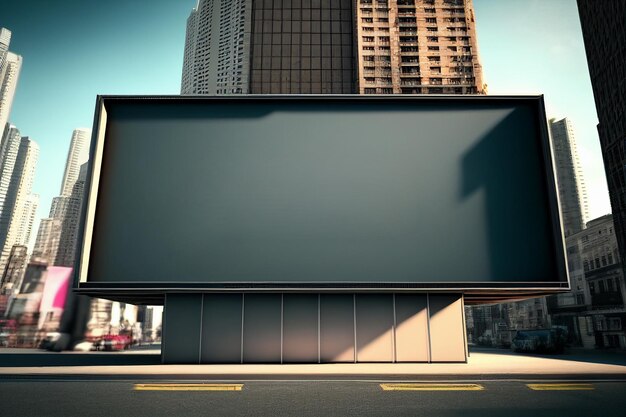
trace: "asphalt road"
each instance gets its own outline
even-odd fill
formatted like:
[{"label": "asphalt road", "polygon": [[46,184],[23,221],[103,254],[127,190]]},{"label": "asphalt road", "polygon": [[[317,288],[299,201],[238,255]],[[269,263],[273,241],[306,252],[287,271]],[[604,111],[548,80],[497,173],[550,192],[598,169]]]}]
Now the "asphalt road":
[{"label": "asphalt road", "polygon": [[[7,378],[0,380],[0,415],[16,417],[21,416],[101,416],[105,417],[120,416],[310,416],[461,416],[551,417],[570,416],[626,416],[626,381],[550,381],[551,385],[539,385],[540,390],[532,390],[526,385],[533,383],[547,384],[549,381],[492,380],[450,382],[436,381],[435,387],[418,380],[410,385],[392,385],[391,388],[427,389],[424,391],[407,391],[383,390],[380,384],[395,381],[223,381],[228,384],[242,383],[241,391],[234,391],[233,385],[218,388],[230,391],[187,391],[200,381],[82,380],[73,378],[43,379],[23,377],[18,379]],[[157,384],[144,390],[137,389],[148,382]],[[462,389],[453,392],[447,389]],[[220,381],[203,381],[215,383]]]}]

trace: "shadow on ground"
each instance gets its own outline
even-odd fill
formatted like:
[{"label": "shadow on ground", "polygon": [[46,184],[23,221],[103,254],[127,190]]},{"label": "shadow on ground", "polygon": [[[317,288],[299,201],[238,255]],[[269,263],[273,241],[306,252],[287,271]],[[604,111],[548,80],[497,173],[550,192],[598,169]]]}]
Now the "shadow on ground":
[{"label": "shadow on ground", "polygon": [[480,347],[470,346],[470,358],[472,353],[479,353],[492,354],[506,356],[522,356],[540,358],[545,358],[557,360],[571,361],[601,364],[626,366],[626,351],[620,350],[587,349],[575,348],[570,348],[566,349],[565,353],[559,354],[539,354],[516,352],[506,349]]}]

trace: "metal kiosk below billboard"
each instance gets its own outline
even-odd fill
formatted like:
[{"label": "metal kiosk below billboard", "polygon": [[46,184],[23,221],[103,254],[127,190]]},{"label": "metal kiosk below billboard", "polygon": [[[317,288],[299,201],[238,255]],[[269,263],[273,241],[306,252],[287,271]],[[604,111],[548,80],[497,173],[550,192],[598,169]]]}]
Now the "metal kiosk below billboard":
[{"label": "metal kiosk below billboard", "polygon": [[100,96],[97,102],[88,186],[75,286],[77,292],[134,304],[165,304],[162,357],[164,363],[466,362],[467,356],[463,310],[464,303],[500,302],[569,290],[550,147],[542,96],[320,96],[162,97]]}]

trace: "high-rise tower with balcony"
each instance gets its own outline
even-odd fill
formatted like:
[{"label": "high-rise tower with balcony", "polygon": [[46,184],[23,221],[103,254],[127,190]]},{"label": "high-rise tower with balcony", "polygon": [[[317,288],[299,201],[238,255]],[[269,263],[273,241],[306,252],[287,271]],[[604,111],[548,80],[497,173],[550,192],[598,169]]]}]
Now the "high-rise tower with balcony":
[{"label": "high-rise tower with balcony", "polygon": [[479,61],[473,4],[471,0],[292,0],[287,1],[243,0],[228,2],[217,0],[201,0],[188,19],[181,92],[185,94],[223,94],[242,93],[271,94],[344,94],[349,93],[372,94],[484,94],[486,90]]},{"label": "high-rise tower with balcony", "polygon": [[479,62],[474,10],[472,0],[356,0],[356,37],[358,66],[358,92],[362,94],[484,94],[487,88],[483,83],[482,68]]}]

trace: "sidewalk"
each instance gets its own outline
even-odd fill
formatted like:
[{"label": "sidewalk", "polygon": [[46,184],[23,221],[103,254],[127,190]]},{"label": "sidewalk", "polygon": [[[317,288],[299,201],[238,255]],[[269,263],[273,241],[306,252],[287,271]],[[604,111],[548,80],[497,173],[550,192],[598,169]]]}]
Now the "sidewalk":
[{"label": "sidewalk", "polygon": [[153,378],[191,379],[375,379],[517,379],[573,379],[626,379],[626,355],[609,352],[572,352],[565,355],[544,356],[516,354],[505,350],[482,350],[472,352],[467,364],[452,363],[448,364],[349,364],[239,365],[161,365],[158,353],[125,354],[105,353],[63,353],[57,354],[33,352],[27,353],[0,353],[0,379],[10,376],[32,377],[77,376],[148,379]]}]

